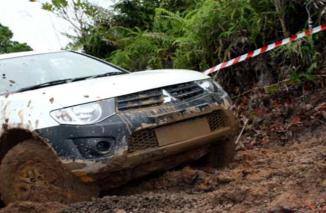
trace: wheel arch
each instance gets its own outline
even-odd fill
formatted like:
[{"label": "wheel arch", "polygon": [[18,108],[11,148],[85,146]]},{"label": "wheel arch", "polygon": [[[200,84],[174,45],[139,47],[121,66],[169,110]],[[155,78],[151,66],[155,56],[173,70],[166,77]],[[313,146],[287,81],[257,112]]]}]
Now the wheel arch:
[{"label": "wheel arch", "polygon": [[[5,130],[1,135],[0,138],[0,162],[8,152],[9,151],[15,146],[20,143],[27,140],[33,139],[40,142],[40,144],[43,144],[47,146],[50,146],[46,140],[42,138],[36,133],[26,129],[20,128],[13,128]],[[51,147],[51,149],[55,154],[55,152]]]}]

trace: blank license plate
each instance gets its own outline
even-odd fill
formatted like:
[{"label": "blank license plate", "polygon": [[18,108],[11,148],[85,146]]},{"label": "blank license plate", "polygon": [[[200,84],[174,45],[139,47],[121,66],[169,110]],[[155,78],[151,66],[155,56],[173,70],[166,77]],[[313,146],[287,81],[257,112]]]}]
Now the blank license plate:
[{"label": "blank license plate", "polygon": [[208,122],[206,118],[198,118],[191,120],[182,122],[159,128],[155,130],[156,134],[159,144],[159,146],[165,146],[167,145],[176,143],[193,138],[202,136],[206,135],[210,133],[210,128]]}]

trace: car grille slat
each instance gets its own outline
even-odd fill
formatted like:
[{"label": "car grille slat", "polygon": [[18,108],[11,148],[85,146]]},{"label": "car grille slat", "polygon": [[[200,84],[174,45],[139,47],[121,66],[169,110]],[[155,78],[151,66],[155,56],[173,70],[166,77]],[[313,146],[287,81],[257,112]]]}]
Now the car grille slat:
[{"label": "car grille slat", "polygon": [[158,106],[164,103],[164,99],[163,90],[167,91],[170,95],[180,101],[184,101],[200,95],[204,93],[204,90],[194,82],[188,82],[190,83],[185,83],[164,87],[162,88],[145,91],[118,97],[117,99],[118,109],[122,111],[137,109],[149,107]]},{"label": "car grille slat", "polygon": [[118,97],[117,102],[119,111],[124,111],[132,109],[137,109],[145,107],[157,106],[162,104],[164,101],[163,97],[163,93],[161,89],[155,89],[153,90],[145,91]]},{"label": "car grille slat", "polygon": [[167,87],[166,90],[174,97],[180,100],[186,100],[190,98],[192,98],[196,96],[204,93],[204,90],[198,85],[194,82],[189,82],[191,83],[180,84],[175,86]]},{"label": "car grille slat", "polygon": [[203,90],[201,88],[197,88],[197,89],[187,92],[183,92],[179,94],[177,94],[171,93],[172,96],[179,99],[184,100],[188,98],[196,96],[200,94],[202,94]]},{"label": "car grille slat", "polygon": [[182,84],[174,86],[168,87],[165,89],[170,93],[179,92],[183,90],[191,90],[195,88],[198,88],[199,86],[193,82],[190,83]]},{"label": "car grille slat", "polygon": [[131,103],[120,104],[118,109],[124,111],[122,110],[133,109],[142,108],[148,106],[153,106],[162,104],[164,100],[161,98],[154,98],[143,101],[134,101]]},{"label": "car grille slat", "polygon": [[159,99],[162,95],[162,91],[161,90],[157,90],[155,91],[151,91],[147,93],[149,94],[145,94],[137,93],[133,95],[129,95],[129,98],[128,96],[124,96],[124,98],[120,98],[118,101],[119,105],[121,102],[121,104],[126,102],[137,101],[145,99],[159,97]]}]

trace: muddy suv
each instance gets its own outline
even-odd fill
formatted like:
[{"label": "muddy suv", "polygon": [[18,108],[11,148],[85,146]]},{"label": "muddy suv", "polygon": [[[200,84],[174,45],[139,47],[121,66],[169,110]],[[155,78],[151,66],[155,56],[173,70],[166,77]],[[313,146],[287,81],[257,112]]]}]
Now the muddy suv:
[{"label": "muddy suv", "polygon": [[219,84],[199,72],[184,70],[156,70],[130,73],[120,68],[94,57],[69,51],[43,53],[35,52],[1,55],[0,60],[0,154],[0,188],[1,198],[5,203],[28,200],[33,201],[58,201],[66,203],[88,199],[101,191],[110,189],[155,171],[169,169],[186,162],[205,158],[214,166],[224,165],[232,159],[235,150],[234,137],[238,130],[235,118],[228,109],[230,102],[229,97]]}]

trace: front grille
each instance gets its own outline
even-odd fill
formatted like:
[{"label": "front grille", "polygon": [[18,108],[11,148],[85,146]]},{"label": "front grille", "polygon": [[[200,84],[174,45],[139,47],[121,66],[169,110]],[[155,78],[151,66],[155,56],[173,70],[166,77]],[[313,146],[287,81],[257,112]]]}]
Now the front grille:
[{"label": "front grille", "polygon": [[208,115],[207,117],[211,131],[214,131],[220,128],[226,127],[226,124],[224,112],[221,110],[217,111],[215,111]]},{"label": "front grille", "polygon": [[121,112],[122,111],[133,109],[137,109],[145,107],[149,107],[161,105],[164,101],[163,97],[163,93],[161,89],[154,89],[156,90],[152,90],[141,92],[118,97],[118,108]]},{"label": "front grille", "polygon": [[123,96],[118,97],[117,102],[119,111],[123,111],[142,108],[158,106],[164,103],[164,99],[163,90],[165,90],[178,100],[183,101],[194,97],[203,94],[204,90],[194,82],[188,82],[190,83],[185,83],[156,89],[135,93]]},{"label": "front grille", "polygon": [[186,100],[193,97],[197,96],[204,93],[204,90],[198,85],[194,82],[189,82],[191,83],[187,83],[171,86],[164,88],[165,90],[171,94],[171,95],[179,100]]},{"label": "front grille", "polygon": [[[131,153],[138,151],[144,150],[150,148],[154,148],[159,146],[157,138],[155,133],[155,129],[145,129],[133,133],[131,137],[129,138],[128,143],[128,152]],[[210,114],[203,116],[207,118],[211,131],[215,131],[226,126],[225,113],[221,110],[217,111],[210,113]],[[179,121],[182,122],[184,121]]]},{"label": "front grille", "polygon": [[133,152],[141,150],[145,150],[145,149],[158,147],[158,142],[155,134],[155,130],[153,129],[144,129],[146,130],[141,130],[133,133],[132,137],[129,139],[128,144],[128,152],[132,153]]}]

